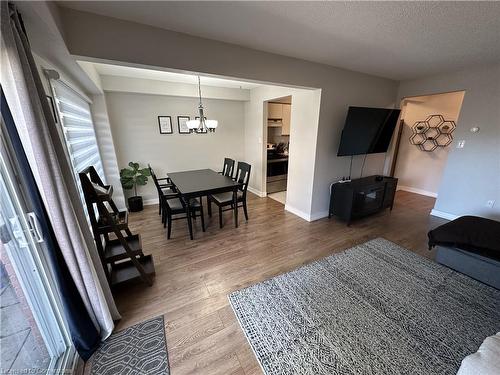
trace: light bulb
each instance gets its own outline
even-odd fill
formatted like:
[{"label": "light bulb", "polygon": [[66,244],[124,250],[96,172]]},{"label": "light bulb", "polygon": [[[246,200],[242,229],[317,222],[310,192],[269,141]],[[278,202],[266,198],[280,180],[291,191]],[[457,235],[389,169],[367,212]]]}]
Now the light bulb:
[{"label": "light bulb", "polygon": [[216,120],[206,120],[205,123],[206,127],[211,130],[215,130],[216,129],[218,125],[218,121]]},{"label": "light bulb", "polygon": [[197,129],[200,125],[200,121],[197,119],[193,119],[195,120],[189,120],[186,122],[186,126],[187,126],[189,130],[193,130]]}]

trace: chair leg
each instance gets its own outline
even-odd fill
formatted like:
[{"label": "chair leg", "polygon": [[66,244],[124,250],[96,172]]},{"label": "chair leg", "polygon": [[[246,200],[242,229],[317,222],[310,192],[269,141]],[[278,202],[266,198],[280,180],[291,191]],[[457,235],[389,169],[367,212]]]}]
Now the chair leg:
[{"label": "chair leg", "polygon": [[161,215],[162,211],[162,205],[161,198],[160,196],[158,200],[159,202],[159,215]]},{"label": "chair leg", "polygon": [[190,206],[188,201],[186,209],[186,216],[189,232],[191,241],[192,240],[194,239],[193,232],[193,228],[191,218],[192,220],[192,215]]},{"label": "chair leg", "polygon": [[205,232],[205,226],[204,215],[203,206],[201,206],[200,209],[200,215],[201,219],[202,231]]},{"label": "chair leg", "polygon": [[193,233],[193,229],[190,215],[189,217],[187,217],[189,233],[191,241],[192,240],[194,239]]},{"label": "chair leg", "polygon": [[246,200],[244,200],[243,203],[243,208],[246,221],[248,221],[248,216],[247,207]]},{"label": "chair leg", "polygon": [[219,225],[222,230],[223,226],[223,220],[222,215],[223,211],[222,210],[222,206],[219,206]]},{"label": "chair leg", "polygon": [[169,222],[167,224],[168,227],[167,232],[167,239],[170,239],[171,237],[172,222],[172,218],[170,213],[167,213],[167,217],[165,221],[165,222]]},{"label": "chair leg", "polygon": [[212,217],[211,201],[207,196],[208,213],[208,216],[211,217]]},{"label": "chair leg", "polygon": [[167,210],[163,209],[161,211],[161,220],[162,224],[165,224],[166,220],[166,211]]}]

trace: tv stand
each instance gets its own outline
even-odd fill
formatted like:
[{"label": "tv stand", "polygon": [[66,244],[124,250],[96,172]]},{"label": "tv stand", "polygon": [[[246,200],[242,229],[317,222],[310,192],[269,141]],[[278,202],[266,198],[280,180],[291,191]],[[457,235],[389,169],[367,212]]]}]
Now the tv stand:
[{"label": "tv stand", "polygon": [[392,211],[398,178],[383,176],[370,176],[361,178],[354,179],[349,182],[335,183],[331,186],[330,197],[329,218],[335,216],[344,221],[346,221],[349,226],[352,220],[367,216],[381,211],[389,207]]}]

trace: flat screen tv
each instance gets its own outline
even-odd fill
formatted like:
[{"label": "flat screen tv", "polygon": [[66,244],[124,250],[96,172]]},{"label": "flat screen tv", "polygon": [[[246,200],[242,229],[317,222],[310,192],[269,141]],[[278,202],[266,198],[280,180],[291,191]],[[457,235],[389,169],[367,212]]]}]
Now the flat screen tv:
[{"label": "flat screen tv", "polygon": [[372,108],[364,107],[349,107],[338,151],[338,156],[348,156],[375,153],[382,153],[387,151],[393,133],[400,113],[399,109]]}]

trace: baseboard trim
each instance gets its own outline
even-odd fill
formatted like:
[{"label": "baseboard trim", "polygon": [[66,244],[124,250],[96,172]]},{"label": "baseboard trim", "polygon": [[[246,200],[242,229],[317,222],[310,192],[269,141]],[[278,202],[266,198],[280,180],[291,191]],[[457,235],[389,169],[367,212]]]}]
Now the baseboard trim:
[{"label": "baseboard trim", "polygon": [[313,214],[309,214],[287,204],[285,204],[285,210],[309,222],[315,221],[323,218],[328,217],[328,211],[324,211],[315,213]]},{"label": "baseboard trim", "polygon": [[285,210],[309,222],[311,221],[311,219],[310,214],[308,214],[291,206],[287,204],[285,204]]},{"label": "baseboard trim", "polygon": [[323,212],[318,212],[310,215],[310,221],[314,221],[322,219],[328,217],[329,213],[328,211],[321,211]]},{"label": "baseboard trim", "polygon": [[439,195],[438,194],[433,192],[428,191],[421,189],[410,187],[402,185],[398,185],[397,188],[397,190],[401,190],[409,192],[418,194],[435,198]]},{"label": "baseboard trim", "polygon": [[149,199],[143,200],[143,204],[144,206],[153,205],[157,205],[158,203],[158,199],[156,198],[152,198],[154,199]]},{"label": "baseboard trim", "polygon": [[430,215],[437,217],[443,218],[449,220],[453,220],[459,217],[461,217],[460,216],[445,212],[433,209],[432,208]]},{"label": "baseboard trim", "polygon": [[254,194],[260,197],[266,197],[268,193],[260,191],[249,186],[247,187],[248,191],[249,191]]}]

